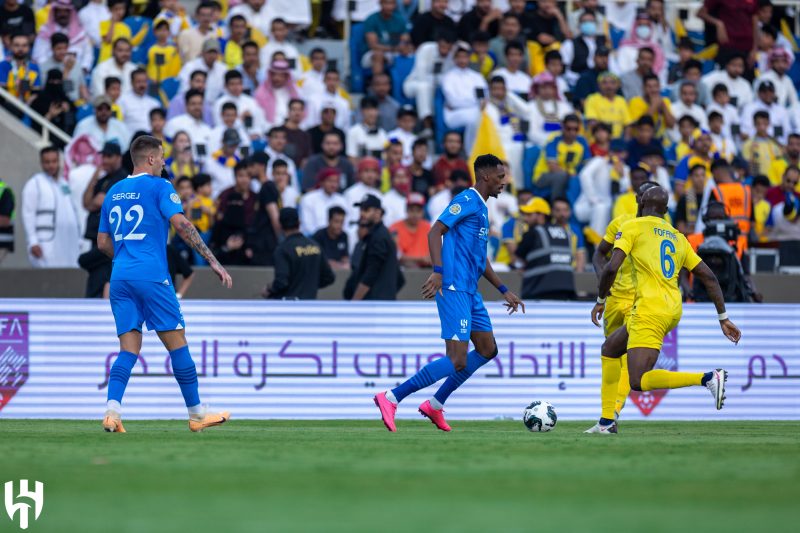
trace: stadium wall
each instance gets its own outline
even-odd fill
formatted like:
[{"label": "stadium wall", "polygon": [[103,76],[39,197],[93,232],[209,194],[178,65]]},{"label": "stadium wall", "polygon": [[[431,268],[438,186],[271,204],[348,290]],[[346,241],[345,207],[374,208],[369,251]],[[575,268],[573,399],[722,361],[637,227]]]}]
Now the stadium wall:
[{"label": "stadium wall", "polygon": [[[234,418],[331,419],[377,419],[371,396],[404,380],[428,361],[443,355],[436,307],[432,302],[390,303],[188,301],[183,304],[191,350],[197,364],[203,401],[232,411]],[[658,366],[696,372],[724,366],[730,373],[725,409],[717,413],[707,390],[698,387],[655,393],[641,393],[630,400],[623,415],[627,419],[682,420],[800,419],[800,307],[784,305],[730,305],[729,315],[743,330],[742,342],[735,347],[721,335],[713,308],[707,305],[687,306],[680,327],[667,338]],[[103,413],[109,371],[118,350],[109,303],[97,300],[39,300],[9,299],[0,301],[0,418],[98,418]],[[498,340],[499,356],[481,370],[447,403],[448,416],[455,419],[519,418],[525,405],[536,399],[551,401],[562,419],[595,419],[599,414],[599,349],[603,339],[601,331],[590,324],[587,304],[530,303],[525,315],[508,316],[498,301],[487,303]],[[185,411],[179,391],[171,375],[168,357],[154,333],[146,334],[141,359],[135,370],[124,402],[126,418],[185,418]],[[433,393],[433,386],[409,399],[399,410],[399,417],[414,418],[416,404]]]}]

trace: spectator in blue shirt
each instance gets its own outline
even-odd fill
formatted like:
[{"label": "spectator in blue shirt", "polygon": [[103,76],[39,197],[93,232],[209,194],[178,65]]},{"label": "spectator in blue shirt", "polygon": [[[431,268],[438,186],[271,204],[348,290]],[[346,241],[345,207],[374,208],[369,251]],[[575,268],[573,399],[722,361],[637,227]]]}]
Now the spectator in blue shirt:
[{"label": "spectator in blue shirt", "polygon": [[580,118],[576,115],[572,114],[565,117],[562,123],[562,134],[552,138],[541,154],[534,169],[534,179],[537,187],[550,188],[550,197],[554,198],[564,196],[571,177],[577,175],[584,162],[591,157],[590,148],[585,138],[579,135],[580,125]]},{"label": "spectator in blue shirt", "polygon": [[362,59],[362,68],[372,68],[373,74],[383,73],[386,65],[392,63],[401,39],[407,32],[407,24],[403,17],[397,11],[397,0],[380,0],[380,11],[369,16],[364,22],[365,40],[369,49]]},{"label": "spectator in blue shirt", "polygon": [[35,92],[41,88],[42,82],[39,67],[29,60],[30,45],[28,37],[21,33],[17,33],[11,39],[11,58],[0,62],[0,85],[15,97],[25,102],[29,102]]}]

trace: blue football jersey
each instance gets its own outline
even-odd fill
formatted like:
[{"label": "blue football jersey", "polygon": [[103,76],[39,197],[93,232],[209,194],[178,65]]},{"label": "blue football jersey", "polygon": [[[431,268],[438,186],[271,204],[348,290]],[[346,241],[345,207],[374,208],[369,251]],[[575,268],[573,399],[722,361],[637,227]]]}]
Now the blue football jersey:
[{"label": "blue football jersey", "polygon": [[449,228],[443,239],[442,259],[443,265],[443,289],[452,290],[474,293],[478,291],[478,282],[485,270],[489,229],[488,210],[485,201],[473,187],[457,195],[450,203],[447,209],[437,219]]},{"label": "blue football jersey", "polygon": [[170,224],[169,220],[173,215],[183,212],[181,201],[170,182],[160,177],[144,174],[139,174],[122,180],[113,186],[107,193],[102,207],[99,232],[110,234],[113,241],[115,252],[111,280],[140,280],[171,284],[167,263],[166,250]]}]

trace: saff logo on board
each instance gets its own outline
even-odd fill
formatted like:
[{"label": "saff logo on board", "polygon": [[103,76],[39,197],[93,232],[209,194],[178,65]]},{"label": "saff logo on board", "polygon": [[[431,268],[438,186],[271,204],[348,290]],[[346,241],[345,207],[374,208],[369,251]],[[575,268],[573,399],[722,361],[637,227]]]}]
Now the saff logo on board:
[{"label": "saff logo on board", "polygon": [[0,312],[0,412],[5,407],[27,381],[29,373],[29,313]]},{"label": "saff logo on board", "polygon": [[29,499],[33,504],[34,516],[33,521],[38,520],[44,504],[44,483],[35,480],[34,491],[29,491],[29,481],[25,479],[19,481],[19,493],[15,495],[14,484],[13,480],[5,483],[5,506],[6,512],[11,520],[15,522],[15,514],[19,522],[20,528],[24,530],[28,528],[30,519],[29,514],[31,510],[31,504],[24,501],[14,502],[18,499]]}]

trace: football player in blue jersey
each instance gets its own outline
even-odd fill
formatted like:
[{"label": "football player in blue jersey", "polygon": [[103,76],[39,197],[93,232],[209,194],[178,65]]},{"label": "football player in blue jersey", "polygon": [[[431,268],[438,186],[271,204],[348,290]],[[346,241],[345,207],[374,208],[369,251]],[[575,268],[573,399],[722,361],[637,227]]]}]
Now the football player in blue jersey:
[{"label": "football player in blue jersey", "polygon": [[[491,197],[497,197],[503,189],[506,177],[503,162],[493,154],[478,156],[474,164],[475,186],[456,195],[432,227],[427,237],[434,271],[422,287],[423,298],[435,298],[441,323],[441,336],[445,340],[447,356],[429,363],[411,378],[394,389],[375,395],[374,400],[380,411],[383,421],[389,431],[396,432],[395,417],[397,404],[409,395],[446,377],[447,379],[432,398],[420,405],[419,411],[444,432],[451,430],[444,417],[443,405],[452,392],[465,382],[475,371],[496,356],[498,351],[489,316],[477,286],[482,275],[503,294],[510,315],[520,308],[525,312],[524,303],[504,285],[492,268],[487,256],[487,246],[490,228],[486,201]],[[475,349],[468,352],[469,340],[473,342]]]},{"label": "football player in blue jersey", "polygon": [[170,182],[161,177],[164,162],[162,142],[150,135],[135,139],[130,148],[134,169],[132,175],[114,185],[108,192],[102,205],[97,247],[114,259],[110,285],[110,301],[120,343],[120,352],[110,372],[106,412],[103,421],[103,428],[109,432],[125,432],[121,419],[121,400],[142,345],[142,327],[145,322],[150,330],[155,330],[170,355],[172,370],[182,392],[189,415],[189,429],[194,432],[225,423],[230,417],[229,412],[211,413],[200,402],[196,369],[185,338],[185,323],[168,270],[165,245],[171,224],[184,241],[205,258],[224,286],[232,287],[232,279],[204,243],[197,231],[183,213],[181,200]]}]

